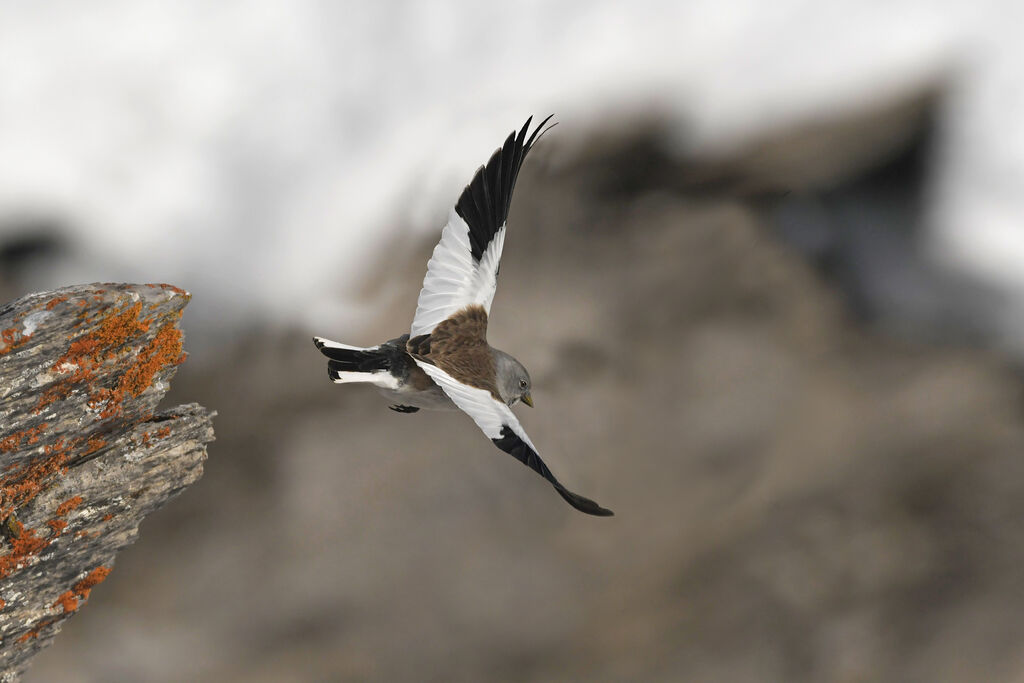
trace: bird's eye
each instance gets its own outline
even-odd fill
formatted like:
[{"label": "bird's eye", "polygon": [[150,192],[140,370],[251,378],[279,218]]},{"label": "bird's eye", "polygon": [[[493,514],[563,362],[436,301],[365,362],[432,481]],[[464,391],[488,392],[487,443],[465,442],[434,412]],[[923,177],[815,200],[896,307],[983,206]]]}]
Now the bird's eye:
[{"label": "bird's eye", "polygon": [[526,380],[525,379],[521,379],[519,385],[520,383],[520,387],[525,389],[526,388],[528,384]]}]

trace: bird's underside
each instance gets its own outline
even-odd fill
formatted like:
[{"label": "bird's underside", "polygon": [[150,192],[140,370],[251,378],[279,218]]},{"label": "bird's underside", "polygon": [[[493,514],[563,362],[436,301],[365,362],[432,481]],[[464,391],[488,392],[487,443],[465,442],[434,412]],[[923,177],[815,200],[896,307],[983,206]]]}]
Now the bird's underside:
[{"label": "bird's underside", "polygon": [[590,515],[611,516],[612,512],[564,487],[543,461],[509,406],[520,400],[531,405],[528,374],[516,359],[491,347],[486,339],[488,317],[495,290],[511,197],[523,160],[545,129],[549,116],[527,137],[532,117],[518,133],[513,132],[461,193],[429,261],[410,333],[371,348],[354,347],[314,337],[315,344],[328,359],[328,375],[336,383],[367,382],[375,385],[392,401],[391,410],[410,414],[422,408],[445,409],[457,408],[468,414],[494,444],[545,478],[571,506]]}]

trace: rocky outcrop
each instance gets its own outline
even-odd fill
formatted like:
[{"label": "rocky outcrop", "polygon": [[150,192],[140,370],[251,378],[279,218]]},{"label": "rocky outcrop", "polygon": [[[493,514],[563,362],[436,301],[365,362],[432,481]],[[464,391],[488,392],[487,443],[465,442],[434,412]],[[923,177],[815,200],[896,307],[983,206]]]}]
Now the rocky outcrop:
[{"label": "rocky outcrop", "polygon": [[179,319],[191,295],[171,285],[104,284],[76,286],[28,296],[0,308],[0,532],[0,679],[16,680],[36,653],[50,644],[64,620],[76,612],[111,571],[116,553],[136,539],[141,520],[201,477],[207,443],[213,439],[212,412],[194,403],[158,412],[157,407],[176,369],[185,360]]}]

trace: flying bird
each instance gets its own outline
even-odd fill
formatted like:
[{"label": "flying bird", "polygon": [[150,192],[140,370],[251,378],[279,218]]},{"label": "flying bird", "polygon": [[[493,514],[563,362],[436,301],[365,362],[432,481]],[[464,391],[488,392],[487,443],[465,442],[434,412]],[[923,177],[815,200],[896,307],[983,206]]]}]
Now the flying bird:
[{"label": "flying bird", "polygon": [[495,445],[544,477],[571,506],[590,515],[609,516],[614,513],[562,486],[540,456],[510,407],[520,401],[532,408],[531,379],[525,367],[512,356],[489,345],[486,336],[490,308],[495,293],[510,204],[518,173],[527,154],[546,131],[550,115],[528,137],[532,116],[518,133],[514,130],[484,166],[480,167],[459,197],[429,261],[410,332],[368,349],[314,337],[315,346],[328,358],[328,376],[336,383],[364,382],[373,384],[395,403],[390,408],[407,414],[426,409],[462,409]]}]

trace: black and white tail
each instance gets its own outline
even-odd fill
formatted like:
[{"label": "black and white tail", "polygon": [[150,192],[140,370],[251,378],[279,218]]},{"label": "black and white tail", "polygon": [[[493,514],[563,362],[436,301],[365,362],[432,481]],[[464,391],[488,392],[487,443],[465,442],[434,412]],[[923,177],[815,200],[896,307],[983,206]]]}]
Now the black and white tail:
[{"label": "black and white tail", "polygon": [[319,337],[313,337],[314,344],[328,359],[328,374],[331,380],[336,383],[362,382],[371,383],[382,388],[397,389],[399,380],[392,375],[390,355],[379,346],[363,348],[346,345]]}]

